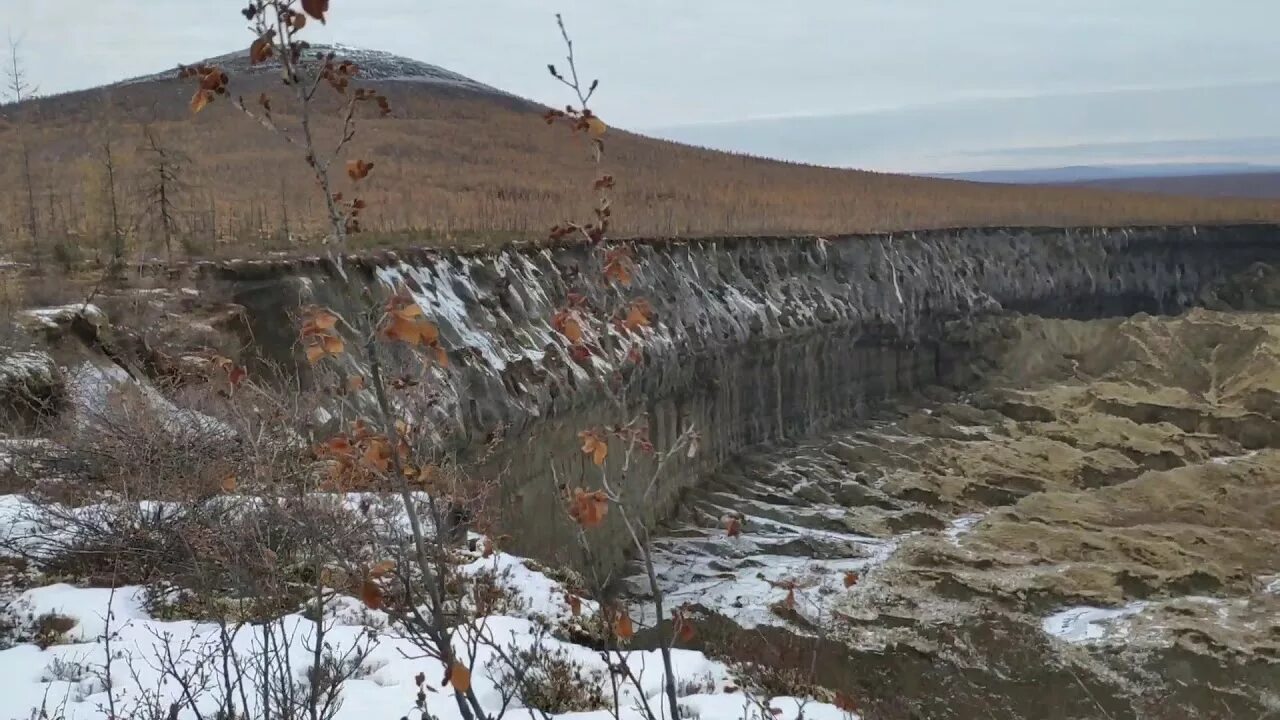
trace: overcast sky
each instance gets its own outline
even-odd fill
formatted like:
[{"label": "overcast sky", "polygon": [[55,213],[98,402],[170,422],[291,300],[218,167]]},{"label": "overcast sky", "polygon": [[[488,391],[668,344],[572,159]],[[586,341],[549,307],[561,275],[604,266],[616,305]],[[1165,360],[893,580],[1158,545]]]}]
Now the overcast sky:
[{"label": "overcast sky", "polygon": [[[796,116],[891,115],[920,106],[972,105],[994,99],[1029,101],[1111,91],[1139,98],[1152,91],[1182,93],[1192,106],[1205,88],[1272,88],[1280,76],[1280,0],[432,0],[332,0],[331,21],[312,38],[378,48],[434,63],[506,90],[556,105],[565,99],[544,68],[561,57],[553,14],[563,12],[577,43],[584,69],[603,80],[597,109],[613,124],[644,129]],[[237,0],[0,0],[0,33],[18,36],[32,77],[46,93],[91,86],[225,52],[248,42]],[[1122,103],[1100,131],[1071,142],[1106,142],[1162,130],[1159,118],[1145,117],[1135,126]],[[936,153],[973,152],[922,128],[920,137],[902,138],[904,155],[937,143]],[[1055,111],[1021,121],[1043,124],[1035,142],[1051,146],[1064,131]],[[930,163],[928,156],[895,163],[893,150],[881,148],[872,165],[892,169]],[[1260,121],[1245,134],[1273,134]],[[829,162],[858,163],[835,152]]]}]

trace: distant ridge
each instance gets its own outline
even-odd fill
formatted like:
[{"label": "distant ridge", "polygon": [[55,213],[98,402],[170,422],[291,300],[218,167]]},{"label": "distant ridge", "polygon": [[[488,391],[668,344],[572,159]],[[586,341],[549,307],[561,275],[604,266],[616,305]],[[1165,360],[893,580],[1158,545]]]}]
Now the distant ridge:
[{"label": "distant ridge", "polygon": [[1151,163],[1097,166],[1088,165],[1036,168],[991,170],[955,173],[929,174],[933,177],[981,182],[1020,184],[1071,183],[1102,181],[1113,181],[1122,182],[1136,179],[1260,174],[1280,172],[1280,167],[1267,165],[1242,163]]}]

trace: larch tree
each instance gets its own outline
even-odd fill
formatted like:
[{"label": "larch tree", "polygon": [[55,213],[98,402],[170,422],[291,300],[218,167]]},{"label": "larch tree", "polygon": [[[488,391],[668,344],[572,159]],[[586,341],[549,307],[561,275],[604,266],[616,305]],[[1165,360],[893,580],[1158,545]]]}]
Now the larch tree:
[{"label": "larch tree", "polygon": [[[34,262],[39,262],[40,252],[30,145],[26,125],[22,117],[22,108],[18,107],[15,113],[15,125],[17,129],[22,176],[25,188],[26,199],[27,231],[31,245],[31,254]],[[8,101],[18,105],[35,97],[39,90],[28,79],[21,57],[19,40],[10,36],[8,43],[9,53],[5,90]]]}]

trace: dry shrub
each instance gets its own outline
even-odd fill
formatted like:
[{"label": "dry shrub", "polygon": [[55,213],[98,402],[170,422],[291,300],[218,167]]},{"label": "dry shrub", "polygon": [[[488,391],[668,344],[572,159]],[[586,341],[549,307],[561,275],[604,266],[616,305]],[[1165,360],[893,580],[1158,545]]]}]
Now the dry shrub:
[{"label": "dry shrub", "polygon": [[[109,391],[101,407],[82,407],[56,427],[50,442],[26,443],[11,452],[11,472],[31,490],[19,521],[32,530],[7,544],[51,574],[102,584],[167,582],[186,588],[209,588],[230,596],[294,597],[293,587],[312,578],[298,578],[299,565],[312,561],[319,548],[370,538],[368,513],[343,505],[341,498],[311,493],[317,480],[309,444],[290,428],[301,422],[280,405],[271,405],[247,393],[212,392],[205,395],[200,410],[176,405],[153,390],[126,384],[123,391]],[[348,559],[359,556],[349,546],[335,557]],[[260,584],[264,576],[274,577],[270,586]]]},{"label": "dry shrub", "polygon": [[742,688],[748,690],[751,694],[766,698],[779,697],[822,697],[829,695],[828,691],[816,684],[811,673],[795,667],[761,663],[735,663],[730,666],[730,672]]},{"label": "dry shrub", "polygon": [[525,706],[551,715],[573,712],[589,712],[609,707],[602,675],[599,671],[589,671],[562,648],[549,649],[539,643],[533,646],[520,649],[513,647],[509,649],[510,657],[508,662],[497,669],[497,683],[499,687],[513,689],[515,697]]},{"label": "dry shrub", "polygon": [[[95,492],[112,491],[131,497],[154,499],[191,497],[216,494],[222,481],[242,471],[249,459],[244,456],[240,439],[229,425],[199,411],[171,405],[152,391],[129,387],[117,393],[104,388],[105,402],[99,407],[78,407],[54,428],[50,444],[34,445],[24,452],[15,453],[16,471],[37,480],[46,473],[57,479],[62,490],[82,490],[90,500]],[[95,389],[84,386],[108,381],[96,375],[72,389],[72,394],[93,403]]]}]

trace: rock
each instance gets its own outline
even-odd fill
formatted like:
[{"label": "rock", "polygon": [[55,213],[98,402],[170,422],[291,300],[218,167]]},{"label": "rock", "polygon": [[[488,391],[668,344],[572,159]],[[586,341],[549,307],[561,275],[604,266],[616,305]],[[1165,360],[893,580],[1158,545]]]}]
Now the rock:
[{"label": "rock", "polygon": [[793,491],[795,496],[818,505],[831,502],[831,495],[818,484],[811,482],[807,482],[796,485]]},{"label": "rock", "polygon": [[66,392],[65,379],[54,360],[48,353],[40,351],[22,351],[0,356],[0,422],[29,422],[55,412],[63,400]]},{"label": "rock", "polygon": [[883,502],[884,497],[882,493],[866,487],[862,483],[855,481],[847,481],[839,484],[833,492],[834,501],[845,507],[853,507],[865,505],[877,505]]}]

